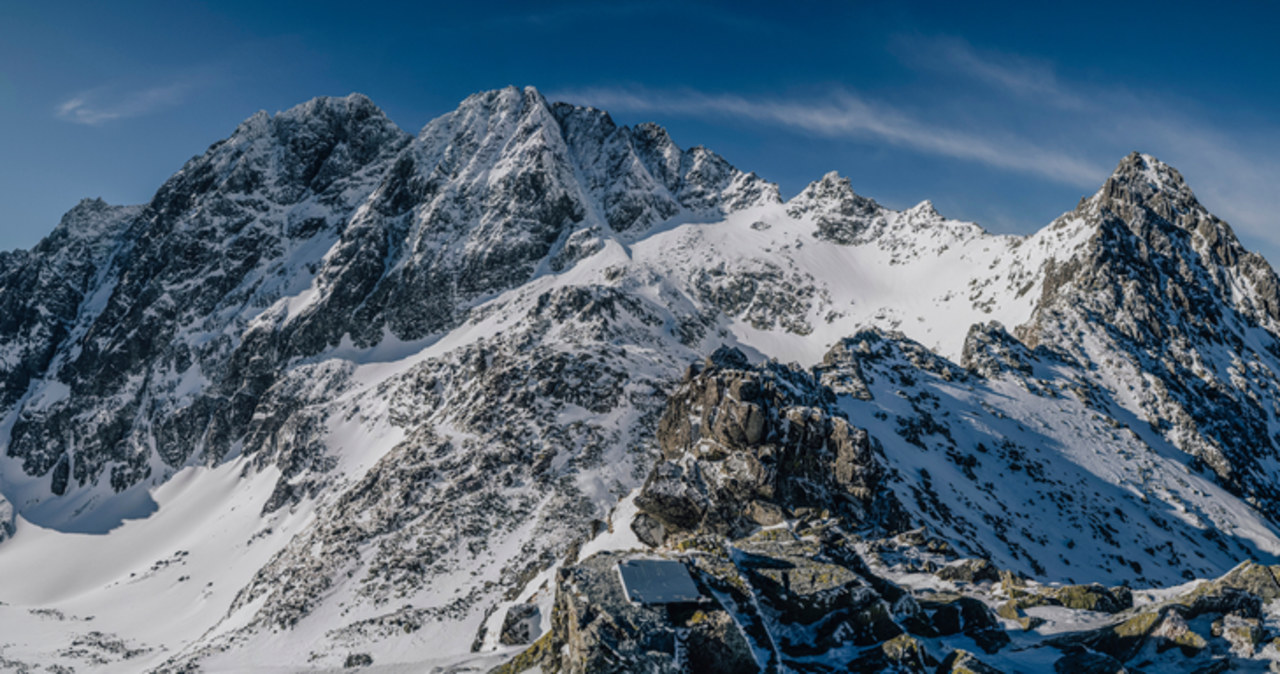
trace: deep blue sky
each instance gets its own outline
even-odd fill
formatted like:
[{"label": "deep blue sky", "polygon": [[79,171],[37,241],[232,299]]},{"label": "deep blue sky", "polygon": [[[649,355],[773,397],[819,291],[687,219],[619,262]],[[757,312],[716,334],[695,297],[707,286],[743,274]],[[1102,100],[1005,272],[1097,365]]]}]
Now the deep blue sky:
[{"label": "deep blue sky", "polygon": [[1279,261],[1280,111],[1280,3],[1255,1],[1206,6],[1174,3],[1012,4],[928,3],[575,2],[403,3],[367,7],[351,2],[0,2],[0,249],[32,246],[83,196],[100,196],[114,203],[144,203],[165,178],[258,109],[282,110],[317,95],[367,94],[404,128],[414,132],[471,93],[512,84],[536,86],[550,97],[602,107],[623,123],[657,120],[683,145],[707,144],[736,165],[778,182],[787,197],[831,169],[850,177],[856,190],[897,208],[930,198],[946,216],[971,219],[997,232],[1032,232],[1095,190],[1122,156],[1137,148],[1178,166],[1206,205],[1233,224],[1247,244]]}]

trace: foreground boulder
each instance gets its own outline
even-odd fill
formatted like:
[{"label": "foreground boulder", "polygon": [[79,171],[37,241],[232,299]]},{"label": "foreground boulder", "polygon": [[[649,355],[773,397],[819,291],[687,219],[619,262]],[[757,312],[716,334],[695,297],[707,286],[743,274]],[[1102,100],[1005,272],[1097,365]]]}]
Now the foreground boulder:
[{"label": "foreground boulder", "polygon": [[995,582],[1000,580],[999,570],[986,559],[962,559],[948,564],[938,569],[935,573],[940,579],[952,581],[961,581],[971,583],[988,581]]},{"label": "foreground boulder", "polygon": [[629,601],[618,579],[617,564],[629,556],[621,553],[600,553],[559,572],[550,631],[505,671],[523,671],[515,666],[540,666],[542,671],[572,674],[624,672],[680,672],[685,665],[693,671],[730,674],[759,671],[750,649],[729,615],[711,600],[696,606],[655,605],[646,607]]},{"label": "foreground boulder", "polygon": [[[1267,660],[1276,653],[1265,618],[1280,595],[1276,568],[1250,561],[1174,597],[1100,583],[1046,584],[1015,570],[1000,570],[969,542],[904,516],[882,447],[834,402],[833,386],[864,401],[871,393],[865,384],[876,373],[844,349],[810,372],[771,363],[751,365],[737,349],[723,349],[691,369],[666,406],[656,433],[662,456],[634,497],[635,513],[627,524],[642,545],[686,566],[703,598],[685,605],[645,606],[628,602],[618,581],[617,562],[649,551],[603,552],[559,570],[551,629],[502,670],[511,673],[537,667],[546,672],[746,672],[750,671],[992,673],[1013,662],[1027,671],[1110,673],[1153,671],[1225,671],[1235,659]],[[973,375],[943,369],[950,383]]]}]

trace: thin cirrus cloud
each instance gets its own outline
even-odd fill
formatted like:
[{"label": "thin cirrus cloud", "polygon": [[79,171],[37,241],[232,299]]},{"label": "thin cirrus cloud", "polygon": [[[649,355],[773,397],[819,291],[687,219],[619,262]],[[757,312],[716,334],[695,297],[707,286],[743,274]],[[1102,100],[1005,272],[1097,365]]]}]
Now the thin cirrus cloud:
[{"label": "thin cirrus cloud", "polygon": [[1180,169],[1207,206],[1269,249],[1273,260],[1280,247],[1280,232],[1274,227],[1274,214],[1280,211],[1280,193],[1272,187],[1280,181],[1280,135],[1275,127],[1263,128],[1218,123],[1196,104],[1167,95],[1119,85],[1075,84],[1059,76],[1050,64],[1015,55],[979,49],[956,37],[899,37],[891,43],[904,64],[917,69],[943,73],[981,84],[997,95],[997,102],[1020,120],[1048,115],[1073,144],[1094,156],[1117,157],[1133,149],[1151,152]]},{"label": "thin cirrus cloud", "polygon": [[890,48],[903,63],[918,70],[927,70],[961,75],[1022,99],[1033,100],[1039,104],[1068,109],[1083,109],[1090,106],[1090,98],[1063,83],[1050,64],[1021,56],[990,51],[979,50],[963,39],[950,37],[899,36],[890,41]]},{"label": "thin cirrus cloud", "polygon": [[557,97],[613,110],[701,117],[729,118],[782,127],[826,137],[878,141],[926,153],[979,163],[1000,169],[1033,173],[1053,181],[1075,186],[1094,186],[1107,172],[1105,167],[1058,150],[1039,146],[1029,140],[1003,134],[982,134],[934,125],[885,103],[869,100],[845,90],[820,99],[790,100],[774,98],[752,98],[728,94],[712,94],[689,90],[671,91],[613,88],[588,88],[557,92]]},{"label": "thin cirrus cloud", "polygon": [[1265,250],[1271,259],[1280,259],[1280,228],[1275,227],[1274,213],[1280,212],[1280,160],[1280,128],[1226,124],[1195,101],[1123,84],[1078,83],[1061,76],[1049,62],[978,48],[956,37],[892,39],[889,46],[906,68],[935,76],[924,89],[899,91],[897,99],[922,102],[918,108],[907,108],[845,90],[813,97],[755,97],[698,91],[608,87],[558,91],[559,98],[612,110],[746,122],[824,137],[885,144],[977,164],[1089,191],[1098,187],[1121,157],[1135,150],[1152,153],[1178,168],[1208,207]]},{"label": "thin cirrus cloud", "polygon": [[155,87],[125,91],[102,87],[83,92],[67,99],[55,107],[55,115],[62,120],[78,124],[97,126],[108,122],[147,115],[179,104],[190,91],[190,85],[177,83]]}]

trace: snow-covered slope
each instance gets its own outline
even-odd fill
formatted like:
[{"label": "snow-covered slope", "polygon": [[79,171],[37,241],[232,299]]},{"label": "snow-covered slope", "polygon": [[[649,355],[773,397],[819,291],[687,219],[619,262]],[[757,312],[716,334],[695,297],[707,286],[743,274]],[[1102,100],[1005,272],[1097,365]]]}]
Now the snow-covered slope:
[{"label": "snow-covered slope", "polygon": [[370,653],[377,663],[460,662],[492,638],[493,611],[534,595],[569,550],[593,536],[618,500],[642,484],[659,456],[658,420],[691,364],[726,345],[754,360],[790,362],[833,396],[829,412],[868,432],[903,514],[968,553],[1046,581],[1098,580],[1150,586],[1223,573],[1245,558],[1274,560],[1280,549],[1275,513],[1279,303],[1275,273],[1198,204],[1175,171],[1147,155],[1128,156],[1098,194],[1030,237],[1001,236],[940,216],[927,201],[904,212],[883,208],[831,173],[785,203],[774,186],[703,148],[680,149],[659,126],[618,127],[603,111],[546,101],[536,90],[511,88],[476,95],[410,137],[361,96],[315,100],[273,116],[260,112],[175,174],[144,207],[82,202],[36,250],[0,254],[0,525],[0,611],[14,627],[0,658],[132,671],[199,664],[208,669],[340,667],[351,653]]}]

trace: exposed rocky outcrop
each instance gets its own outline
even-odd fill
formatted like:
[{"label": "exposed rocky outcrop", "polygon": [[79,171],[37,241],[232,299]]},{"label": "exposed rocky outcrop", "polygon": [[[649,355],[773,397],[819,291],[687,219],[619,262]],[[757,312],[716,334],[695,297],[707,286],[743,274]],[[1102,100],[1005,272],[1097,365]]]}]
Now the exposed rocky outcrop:
[{"label": "exposed rocky outcrop", "polygon": [[12,505],[0,495],[0,543],[14,534],[15,529],[15,523],[14,519],[15,513]]},{"label": "exposed rocky outcrop", "polygon": [[730,673],[757,671],[755,659],[743,636],[723,610],[713,603],[677,607],[636,605],[628,601],[618,580],[617,563],[625,557],[603,552],[559,573],[548,644],[538,647],[543,657],[538,662],[546,672],[562,672],[575,674],[643,671],[662,672],[699,671]]},{"label": "exposed rocky outcrop", "polygon": [[[905,530],[910,522],[901,505],[859,501],[854,489],[868,486],[868,494],[885,493],[888,477],[883,449],[859,454],[852,473],[864,481],[849,489],[836,462],[841,454],[830,430],[845,422],[841,397],[873,403],[877,386],[908,384],[925,372],[945,383],[972,381],[971,376],[1018,380],[1037,396],[1062,395],[1034,377],[1039,366],[1072,367],[1070,359],[1043,349],[1034,354],[995,325],[972,331],[969,374],[896,336],[870,331],[841,342],[812,373],[768,363],[753,365],[739,350],[722,349],[687,371],[683,383],[670,397],[656,433],[663,455],[635,499],[637,512],[630,526],[644,544],[681,557],[696,571],[707,598],[747,639],[761,671],[820,671],[993,672],[999,670],[949,641],[958,638],[990,657],[1001,655],[1019,633],[1020,649],[1045,649],[1034,661],[1054,664],[1055,671],[1136,671],[1152,656],[1193,668],[1218,666],[1218,652],[1254,657],[1269,636],[1260,618],[1264,605],[1280,597],[1274,570],[1251,562],[1177,597],[1135,607],[1135,593],[1127,587],[1090,584],[1043,585],[1003,570],[984,558],[958,558],[952,546],[921,529]],[[552,645],[578,663],[616,654],[631,663],[679,662],[680,639],[656,647],[640,639],[578,637],[574,627],[557,623]],[[660,619],[663,610],[601,602],[591,612],[576,602],[572,614],[589,616],[591,626],[637,623],[633,611],[649,611],[648,619]],[[563,600],[586,601],[575,573],[604,573],[599,564],[615,564],[619,556],[600,555],[561,573]],[[956,591],[912,589],[890,581],[872,568],[914,572],[922,566]],[[1093,629],[1041,632],[1046,606],[1104,625]],[[526,663],[547,645],[522,654]]]},{"label": "exposed rocky outcrop", "polygon": [[691,367],[682,386],[672,395],[657,429],[662,458],[635,501],[645,516],[637,522],[643,538],[657,544],[668,536],[700,532],[739,538],[756,527],[777,525],[804,512],[831,511],[854,527],[873,526],[893,528],[901,524],[894,499],[880,487],[884,467],[868,434],[831,410],[835,394],[809,374],[774,365],[752,368],[741,351],[720,349],[702,365]]},{"label": "exposed rocky outcrop", "polygon": [[938,569],[935,573],[941,579],[951,581],[961,581],[969,583],[984,582],[993,582],[1000,579],[999,570],[986,559],[970,559],[957,560]]},{"label": "exposed rocky outcrop", "polygon": [[869,239],[869,230],[885,227],[884,211],[875,201],[859,195],[854,192],[848,179],[831,172],[818,181],[811,184],[788,204],[788,213],[795,217],[810,217],[817,226],[814,236],[843,245],[850,245]]},{"label": "exposed rocky outcrop", "polygon": [[[601,110],[549,103],[535,90],[510,88],[472,96],[412,139],[363,96],[319,98],[273,116],[260,112],[174,175],[145,207],[110,207],[100,201],[84,201],[33,252],[7,255],[0,271],[0,337],[7,343],[0,365],[0,406],[14,404],[37,378],[36,396],[22,406],[6,447],[30,475],[49,475],[51,492],[62,494],[107,480],[114,491],[128,489],[161,465],[169,472],[193,459],[215,464],[264,416],[284,424],[280,407],[302,408],[306,401],[281,401],[277,385],[295,361],[338,347],[345,338],[358,347],[373,347],[385,337],[414,341],[460,324],[476,300],[528,282],[540,265],[554,259],[560,267],[600,249],[601,231],[634,234],[682,212],[710,216],[778,200],[776,186],[737,170],[706,148],[680,150],[658,126],[618,127]],[[308,301],[277,302],[310,288]]]},{"label": "exposed rocky outcrop", "polygon": [[505,645],[520,645],[532,643],[540,636],[540,629],[539,625],[541,614],[539,607],[535,604],[517,604],[508,609],[503,620],[501,632],[499,636],[499,643]]},{"label": "exposed rocky outcrop", "polygon": [[[1000,237],[942,216],[928,202],[897,212],[860,195],[832,173],[783,204],[776,187],[701,147],[682,149],[657,125],[619,126],[602,110],[548,101],[533,88],[477,93],[411,137],[362,96],[317,99],[275,115],[257,114],[185,166],[141,207],[82,201],[36,249],[0,254],[0,441],[5,451],[0,539],[58,535],[91,531],[108,539],[156,524],[147,508],[174,508],[186,488],[164,482],[185,469],[194,493],[251,491],[226,512],[252,512],[251,535],[213,525],[201,569],[231,550],[251,562],[229,590],[201,590],[201,636],[138,655],[175,672],[233,652],[268,660],[303,651],[314,667],[363,666],[445,642],[446,657],[469,657],[466,648],[529,646],[516,664],[572,671],[628,667],[821,670],[978,671],[1000,663],[1065,668],[1221,667],[1225,659],[1274,660],[1268,617],[1279,595],[1276,521],[1280,371],[1280,285],[1271,269],[1200,205],[1175,170],[1146,155],[1128,156],[1099,192],[1038,234]],[[684,562],[707,593],[704,606],[667,612],[618,603],[606,579],[612,553],[577,559],[603,531]],[[553,632],[538,636],[528,607],[554,594]],[[158,586],[154,576],[104,579],[95,593]],[[1147,592],[1198,578],[1220,578],[1172,599]],[[635,517],[614,522],[609,508],[634,491]]]},{"label": "exposed rocky outcrop", "polygon": [[1031,321],[1015,331],[1029,346],[1051,345],[1097,367],[1093,380],[1114,389],[1119,381],[1135,387],[1133,411],[1216,476],[1231,491],[1248,497],[1273,514],[1279,493],[1267,467],[1280,459],[1280,447],[1268,429],[1280,412],[1270,401],[1278,381],[1277,309],[1280,305],[1280,285],[1274,272],[1255,254],[1246,252],[1228,225],[1205,210],[1176,170],[1148,155],[1134,153],[1125,158],[1100,191],[1049,227],[1063,229],[1078,228],[1090,235],[1085,245],[1068,256],[1047,262],[1041,296]]}]

